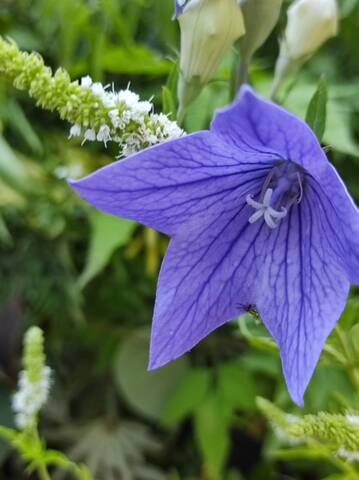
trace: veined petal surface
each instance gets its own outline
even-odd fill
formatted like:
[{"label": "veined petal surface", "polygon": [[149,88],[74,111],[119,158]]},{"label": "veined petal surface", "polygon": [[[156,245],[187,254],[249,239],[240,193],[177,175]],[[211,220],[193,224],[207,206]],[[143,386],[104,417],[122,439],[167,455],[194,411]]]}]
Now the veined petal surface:
[{"label": "veined petal surface", "polygon": [[291,210],[285,222],[267,238],[265,245],[266,251],[258,284],[259,288],[255,304],[266,326],[280,347],[284,375],[291,397],[300,406],[303,402],[303,395],[317,362],[326,339],[333,328],[344,308],[350,285],[342,262],[332,247],[326,220],[321,217],[322,213],[317,207],[318,198],[313,188],[308,184],[302,202]]},{"label": "veined petal surface", "polygon": [[274,155],[277,159],[290,160],[302,166],[309,172],[316,176],[320,174],[326,167],[328,163],[327,158],[314,134],[306,123],[277,105],[256,95],[249,86],[244,86],[231,106],[217,112],[211,125],[211,130],[221,135],[226,142],[243,151],[256,152],[260,155],[264,153]]},{"label": "veined petal surface", "polygon": [[271,166],[271,156],[264,154],[260,156],[228,147],[218,135],[203,131],[164,143],[145,150],[126,159],[113,163],[78,181],[70,181],[71,186],[90,204],[105,212],[136,220],[169,235],[173,235],[186,224],[195,222],[200,230],[201,223],[220,216],[223,202],[228,194],[234,190],[251,183],[255,179],[268,172]]},{"label": "veined petal surface", "polygon": [[310,182],[310,186],[316,199],[316,203],[315,208],[320,212],[319,218],[326,236],[330,238],[330,245],[333,252],[340,258],[349,278],[350,282],[354,284],[359,284],[359,211],[335,169],[330,163],[325,172],[318,179],[314,179]]},{"label": "veined petal surface", "polygon": [[[200,231],[194,228],[173,237],[165,257],[161,270],[158,285],[151,339],[150,368],[156,368],[179,356],[190,349],[209,333],[221,325],[237,316],[245,311],[245,306],[253,303],[255,299],[255,289],[261,268],[262,244],[257,242],[262,231],[268,230],[262,222],[251,226],[248,222],[250,208],[242,199],[251,189],[242,187],[240,194],[242,202],[238,202],[236,190],[228,196],[220,217],[207,223]],[[257,188],[261,185],[259,180]]]}]

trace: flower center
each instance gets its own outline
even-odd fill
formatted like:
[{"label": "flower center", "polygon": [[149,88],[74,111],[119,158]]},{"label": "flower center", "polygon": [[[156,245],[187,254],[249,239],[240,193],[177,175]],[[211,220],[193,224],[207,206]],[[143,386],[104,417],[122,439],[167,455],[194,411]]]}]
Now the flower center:
[{"label": "flower center", "polygon": [[267,176],[265,180],[260,195],[256,201],[251,194],[247,195],[246,200],[247,204],[256,210],[249,218],[249,223],[253,223],[262,218],[268,226],[272,229],[276,228],[281,220],[286,216],[293,205],[301,202],[303,196],[304,176],[304,169],[295,162],[281,160],[276,163]]}]

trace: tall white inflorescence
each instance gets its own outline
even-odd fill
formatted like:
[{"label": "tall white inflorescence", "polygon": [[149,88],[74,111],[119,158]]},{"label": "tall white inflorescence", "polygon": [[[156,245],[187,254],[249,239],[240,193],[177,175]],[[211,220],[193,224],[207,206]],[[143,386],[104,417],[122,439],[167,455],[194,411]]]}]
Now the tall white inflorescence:
[{"label": "tall white inflorescence", "polygon": [[23,429],[29,428],[35,424],[37,416],[42,407],[46,404],[48,397],[51,384],[51,369],[45,365],[45,357],[43,347],[43,334],[41,329],[37,327],[32,327],[25,333],[23,361],[24,368],[19,375],[18,388],[13,397],[12,403],[12,407],[15,414],[15,421],[18,428]]}]

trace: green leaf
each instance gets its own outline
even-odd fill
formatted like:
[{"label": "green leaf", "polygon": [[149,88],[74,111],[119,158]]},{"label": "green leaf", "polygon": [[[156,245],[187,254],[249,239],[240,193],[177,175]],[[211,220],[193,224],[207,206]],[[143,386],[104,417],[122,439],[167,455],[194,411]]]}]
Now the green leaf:
[{"label": "green leaf", "polygon": [[[358,109],[357,97],[358,85],[356,81],[352,83],[344,85],[336,84],[331,85],[331,90],[332,94],[327,104],[326,127],[323,142],[335,150],[355,157],[359,157],[359,145],[353,134],[352,116],[355,110]],[[297,85],[286,99],[284,107],[304,119],[306,115],[307,105],[307,99],[314,95],[316,88],[312,83],[302,83]],[[264,95],[268,93],[267,83],[262,83],[259,87],[259,91]]]},{"label": "green leaf", "polygon": [[278,355],[269,354],[269,353],[261,351],[256,351],[252,349],[242,355],[241,355],[239,363],[242,368],[254,373],[259,373],[274,378],[276,378],[281,375],[281,370]]},{"label": "green leaf", "polygon": [[162,86],[162,112],[171,116],[171,118],[174,118],[176,113],[176,102],[172,95],[172,94],[168,87],[164,86]]},{"label": "green leaf", "polygon": [[106,49],[104,49],[102,60],[103,68],[108,71],[116,73],[139,75],[158,75],[160,76],[168,74],[171,68],[171,63],[167,60],[162,59],[153,52],[144,46],[140,45],[135,45],[127,48],[108,45]]},{"label": "green leaf", "polygon": [[41,142],[33,127],[26,116],[22,108],[16,100],[10,98],[5,104],[2,112],[1,113],[7,121],[11,127],[15,130],[17,135],[21,136],[23,139],[32,150],[34,152],[40,155],[43,151],[43,147]]},{"label": "green leaf", "polygon": [[186,357],[182,357],[156,370],[152,371],[147,371],[149,344],[149,334],[147,329],[138,331],[126,338],[115,357],[114,364],[114,380],[120,394],[124,396],[130,406],[140,414],[156,420],[162,417],[162,413],[178,384],[182,379],[186,372],[188,367],[188,361]]},{"label": "green leaf", "polygon": [[232,409],[238,408],[247,411],[255,410],[255,400],[257,393],[255,382],[253,376],[245,370],[243,368],[238,362],[229,362],[219,366],[218,373],[218,383],[219,391],[225,404]]},{"label": "green leaf", "polygon": [[173,63],[173,65],[167,79],[166,86],[171,93],[172,97],[172,98],[176,99],[177,97],[177,88],[179,73],[178,63]]},{"label": "green leaf", "polygon": [[318,87],[310,101],[306,114],[306,121],[312,129],[318,138],[319,142],[321,142],[324,134],[326,125],[327,105],[328,97],[326,80],[322,77],[318,83]]},{"label": "green leaf", "polygon": [[180,380],[165,407],[162,419],[165,424],[170,425],[174,425],[193,412],[196,408],[200,406],[205,397],[209,387],[210,381],[210,373],[208,370],[201,368],[196,368],[191,370]]},{"label": "green leaf", "polygon": [[205,477],[210,478],[214,480],[218,480],[222,478],[222,471],[230,446],[228,429],[230,424],[230,418],[224,411],[220,396],[213,392],[206,399],[196,412],[194,420],[195,432],[196,439],[204,461],[204,468],[207,474]]},{"label": "green leaf", "polygon": [[92,234],[86,264],[84,270],[78,280],[79,288],[84,288],[90,280],[100,273],[107,264],[116,249],[126,244],[136,226],[136,222],[102,213],[96,210],[91,211],[90,219],[92,230]]},{"label": "green leaf", "polygon": [[2,136],[0,136],[0,177],[5,183],[22,193],[27,193],[32,189],[29,181],[29,170],[27,166],[17,155]]},{"label": "green leaf", "polygon": [[[318,411],[328,409],[328,405],[332,404],[335,400],[336,392],[340,392],[341,396],[346,399],[350,405],[355,397],[355,394],[345,371],[341,368],[333,364],[329,365],[320,365],[316,370],[307,390],[306,397],[306,401],[305,405],[308,411]],[[333,385],[335,385],[335,389],[333,389]]]}]

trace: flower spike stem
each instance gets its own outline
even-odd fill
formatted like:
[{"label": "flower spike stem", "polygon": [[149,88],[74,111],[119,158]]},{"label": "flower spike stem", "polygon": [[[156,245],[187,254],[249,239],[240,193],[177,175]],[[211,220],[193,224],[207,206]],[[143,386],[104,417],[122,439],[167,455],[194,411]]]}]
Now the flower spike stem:
[{"label": "flower spike stem", "polygon": [[38,466],[38,472],[40,480],[51,480],[51,478],[48,472],[47,467],[43,464]]},{"label": "flower spike stem", "polygon": [[46,110],[58,112],[60,118],[74,124],[70,131],[70,136],[79,136],[83,134],[84,141],[88,140],[92,141],[97,140],[106,143],[111,140],[120,144],[120,156],[126,155],[163,141],[181,136],[184,132],[179,128],[175,122],[170,121],[166,115],[153,113],[153,104],[148,101],[140,101],[137,95],[127,89],[116,92],[105,87],[100,83],[93,83],[90,77],[84,77],[80,82],[71,80],[69,75],[65,70],[60,68],[53,74],[52,70],[44,64],[43,58],[39,54],[22,52],[13,41],[6,41],[0,37],[0,74],[4,75],[17,89],[27,91],[31,97],[35,99],[38,106]]}]

